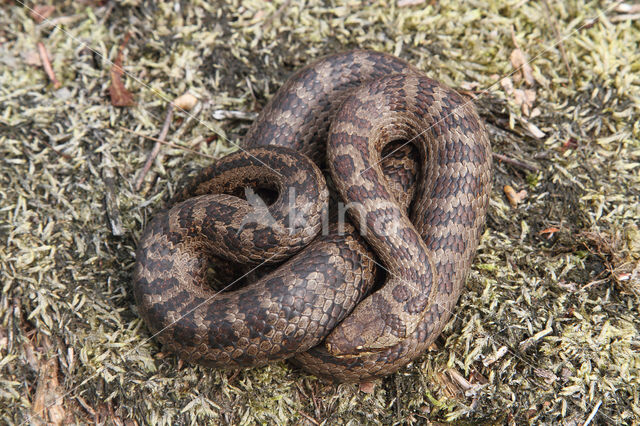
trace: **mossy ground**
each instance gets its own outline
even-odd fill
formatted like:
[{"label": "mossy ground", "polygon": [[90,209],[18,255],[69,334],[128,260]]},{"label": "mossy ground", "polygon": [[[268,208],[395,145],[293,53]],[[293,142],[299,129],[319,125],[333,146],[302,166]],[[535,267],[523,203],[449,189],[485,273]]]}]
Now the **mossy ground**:
[{"label": "mossy ground", "polygon": [[[401,8],[396,2],[249,1],[59,1],[50,19],[59,25],[37,24],[22,4],[0,4],[0,381],[0,422],[16,423],[48,421],[167,423],[296,424],[428,423],[454,420],[469,423],[640,423],[640,123],[640,19],[615,2],[429,1]],[[164,147],[140,191],[133,188],[152,143],[122,128],[157,137],[169,101],[190,90],[204,106],[193,126],[181,127],[187,116],[177,112],[167,139],[213,157],[230,152],[249,122],[215,119],[212,110],[258,111],[292,71],[322,55],[355,47],[396,53],[435,77],[473,97],[489,126],[494,151],[529,166],[496,161],[494,186],[487,227],[454,318],[426,356],[393,376],[377,381],[373,388],[325,384],[283,363],[246,371],[220,371],[187,365],[163,353],[137,315],[130,287],[135,245],[147,220],[187,172],[212,160],[181,149]],[[127,108],[112,107],[109,99],[110,65],[127,31],[132,35],[124,51],[125,82],[137,104]],[[520,71],[510,77],[512,88],[499,79],[512,73],[515,42],[531,61],[530,83]],[[125,235],[114,236],[104,208],[107,189],[113,192]],[[61,86],[55,89],[37,62],[36,43],[43,42]],[[505,184],[528,193],[516,208],[510,206],[502,190]],[[514,92],[532,90],[535,98],[526,112]]]}]

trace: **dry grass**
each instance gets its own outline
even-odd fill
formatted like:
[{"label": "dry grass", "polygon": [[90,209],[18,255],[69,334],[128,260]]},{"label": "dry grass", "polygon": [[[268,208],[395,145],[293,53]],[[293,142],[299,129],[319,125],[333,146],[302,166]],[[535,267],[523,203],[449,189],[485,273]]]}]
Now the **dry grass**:
[{"label": "dry grass", "polygon": [[[0,5],[0,310],[0,423],[52,421],[181,422],[305,424],[418,423],[454,420],[471,423],[583,423],[593,414],[593,423],[640,423],[640,113],[640,20],[607,2],[537,2],[517,1],[429,2],[400,9],[395,3],[292,1],[155,2],[130,0],[121,2],[58,2],[52,16],[61,26],[37,25],[23,6]],[[539,170],[498,161],[487,229],[455,316],[431,352],[397,374],[377,382],[371,394],[353,385],[326,385],[284,363],[247,371],[228,372],[183,365],[173,356],[163,356],[137,314],[130,289],[136,242],[148,217],[186,173],[211,159],[165,146],[140,192],[132,188],[152,143],[121,129],[120,125],[153,137],[159,135],[168,101],[188,90],[204,101],[200,121],[190,121],[179,111],[167,139],[215,157],[234,149],[225,139],[238,140],[249,122],[214,118],[213,110],[257,112],[293,70],[321,55],[354,47],[376,49],[401,55],[433,76],[474,96],[481,92],[477,103],[490,127],[494,151]],[[125,82],[137,102],[133,108],[113,108],[108,98],[110,63],[127,31],[133,34],[125,49]],[[513,72],[511,56],[516,43],[531,61],[532,85],[521,72],[511,76],[511,89],[497,78]],[[105,210],[105,188],[111,188],[125,235],[115,237]],[[41,67],[34,65],[40,40],[47,48],[60,87],[56,90]],[[501,189],[506,183],[528,194],[515,209],[510,206]],[[532,89],[536,97],[528,111],[516,96]],[[560,50],[556,33],[566,37]]]}]

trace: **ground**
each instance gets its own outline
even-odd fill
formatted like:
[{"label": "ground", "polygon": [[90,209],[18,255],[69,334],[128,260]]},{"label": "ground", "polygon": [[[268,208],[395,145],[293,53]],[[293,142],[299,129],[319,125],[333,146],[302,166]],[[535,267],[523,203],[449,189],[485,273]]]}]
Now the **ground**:
[{"label": "ground", "polygon": [[[604,1],[417,1],[357,2],[222,0],[218,2],[59,1],[53,7],[0,1],[0,309],[0,418],[2,423],[79,422],[147,423],[328,424],[463,422],[468,423],[640,423],[640,123],[640,11],[625,3]],[[397,54],[474,100],[489,129],[494,153],[494,185],[486,229],[457,310],[443,334],[423,357],[391,377],[359,386],[326,384],[283,362],[254,370],[224,371],[189,365],[162,351],[138,316],[130,287],[136,244],[148,219],[189,172],[233,150],[252,119],[292,71],[322,55],[355,47]],[[191,149],[163,146],[139,190],[135,185],[154,142],[142,136],[159,137],[169,102],[189,91],[200,102],[196,120],[176,111],[165,140]],[[110,71],[122,44],[123,83],[131,95],[131,106],[113,106],[118,74]],[[50,58],[52,81],[42,64],[43,55]]]}]

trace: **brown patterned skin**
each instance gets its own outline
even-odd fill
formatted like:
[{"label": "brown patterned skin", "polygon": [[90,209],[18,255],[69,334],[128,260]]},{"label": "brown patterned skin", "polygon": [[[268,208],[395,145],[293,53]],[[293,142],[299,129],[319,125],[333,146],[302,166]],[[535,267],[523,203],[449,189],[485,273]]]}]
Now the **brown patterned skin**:
[{"label": "brown patterned skin", "polygon": [[[370,288],[373,281],[373,262],[365,256],[368,252],[351,226],[348,235],[339,235],[334,226],[327,235],[316,237],[321,228],[322,210],[326,208],[328,193],[322,173],[307,157],[284,147],[262,147],[232,154],[201,171],[195,180],[176,195],[170,209],[158,213],[148,225],[139,244],[134,279],[134,294],[142,317],[166,348],[193,362],[220,367],[259,366],[271,361],[288,357],[318,344],[355,305]],[[231,292],[218,293],[206,284],[208,267],[226,268],[220,259],[242,265],[256,265],[264,262],[275,263],[287,259],[285,263],[253,284]],[[279,195],[276,200],[261,212],[239,197],[245,187],[274,189]],[[306,246],[303,253],[295,254]]]},{"label": "brown patterned skin", "polygon": [[[248,178],[235,187],[237,176],[218,185],[209,182],[226,180],[211,168],[179,194],[182,202],[150,223],[140,244],[134,281],[136,298],[143,317],[154,332],[170,325],[158,338],[170,349],[190,360],[217,366],[260,365],[270,360],[294,356],[293,361],[315,375],[335,381],[362,381],[392,373],[424,352],[444,327],[461,292],[484,222],[491,186],[491,152],[486,132],[473,107],[452,90],[422,75],[419,71],[398,58],[376,52],[352,51],[324,58],[294,74],[268,104],[245,137],[244,148],[278,145],[309,155],[321,167],[326,162],[342,200],[350,205],[349,213],[368,245],[350,225],[343,234],[333,224],[328,235],[319,235],[311,244],[253,285],[214,297],[183,320],[171,323],[213,292],[203,283],[205,266],[183,272],[193,261],[185,260],[182,265],[169,264],[182,257],[166,248],[185,246],[168,235],[199,233],[205,222],[189,222],[194,215],[182,212],[193,195],[217,192],[233,194],[245,184],[265,185],[267,179],[257,182]],[[245,238],[246,247],[233,240],[216,240],[222,249],[211,248],[212,242],[198,242],[210,256],[250,252],[252,245],[284,253],[262,240],[276,241],[265,234]],[[209,206],[203,208],[223,231],[225,222],[238,223],[230,214]],[[362,295],[369,291],[375,276],[383,276],[383,284],[347,315]],[[257,252],[231,261],[260,260]],[[373,259],[382,264],[386,273],[374,270]],[[192,282],[176,283],[176,275]],[[265,164],[273,165],[264,150]],[[312,331],[303,327],[314,321]],[[285,166],[283,175],[294,173]],[[330,333],[324,344],[315,346]]]}]

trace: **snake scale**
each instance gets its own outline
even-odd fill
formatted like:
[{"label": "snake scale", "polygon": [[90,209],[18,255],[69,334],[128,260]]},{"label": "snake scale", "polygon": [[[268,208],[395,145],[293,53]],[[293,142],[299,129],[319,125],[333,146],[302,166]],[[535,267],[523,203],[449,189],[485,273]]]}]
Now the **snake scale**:
[{"label": "snake scale", "polygon": [[[462,288],[484,225],[491,186],[491,152],[487,133],[473,106],[453,90],[429,78],[401,59],[382,53],[356,50],[325,57],[295,73],[270,100],[245,136],[240,151],[222,158],[181,188],[170,203],[148,223],[139,242],[134,277],[134,292],[140,314],[156,337],[169,350],[187,360],[214,367],[252,367],[287,358],[314,375],[337,382],[363,381],[392,373],[422,354],[446,325]],[[231,269],[249,273],[250,283],[232,291],[218,292],[207,283],[213,269],[232,283]],[[246,187],[265,192],[263,204],[252,202]],[[327,187],[335,189],[342,204],[334,202]],[[262,272],[253,269],[266,263],[272,265]],[[351,220],[339,220],[346,210]],[[329,168],[328,181],[320,169]]]}]

